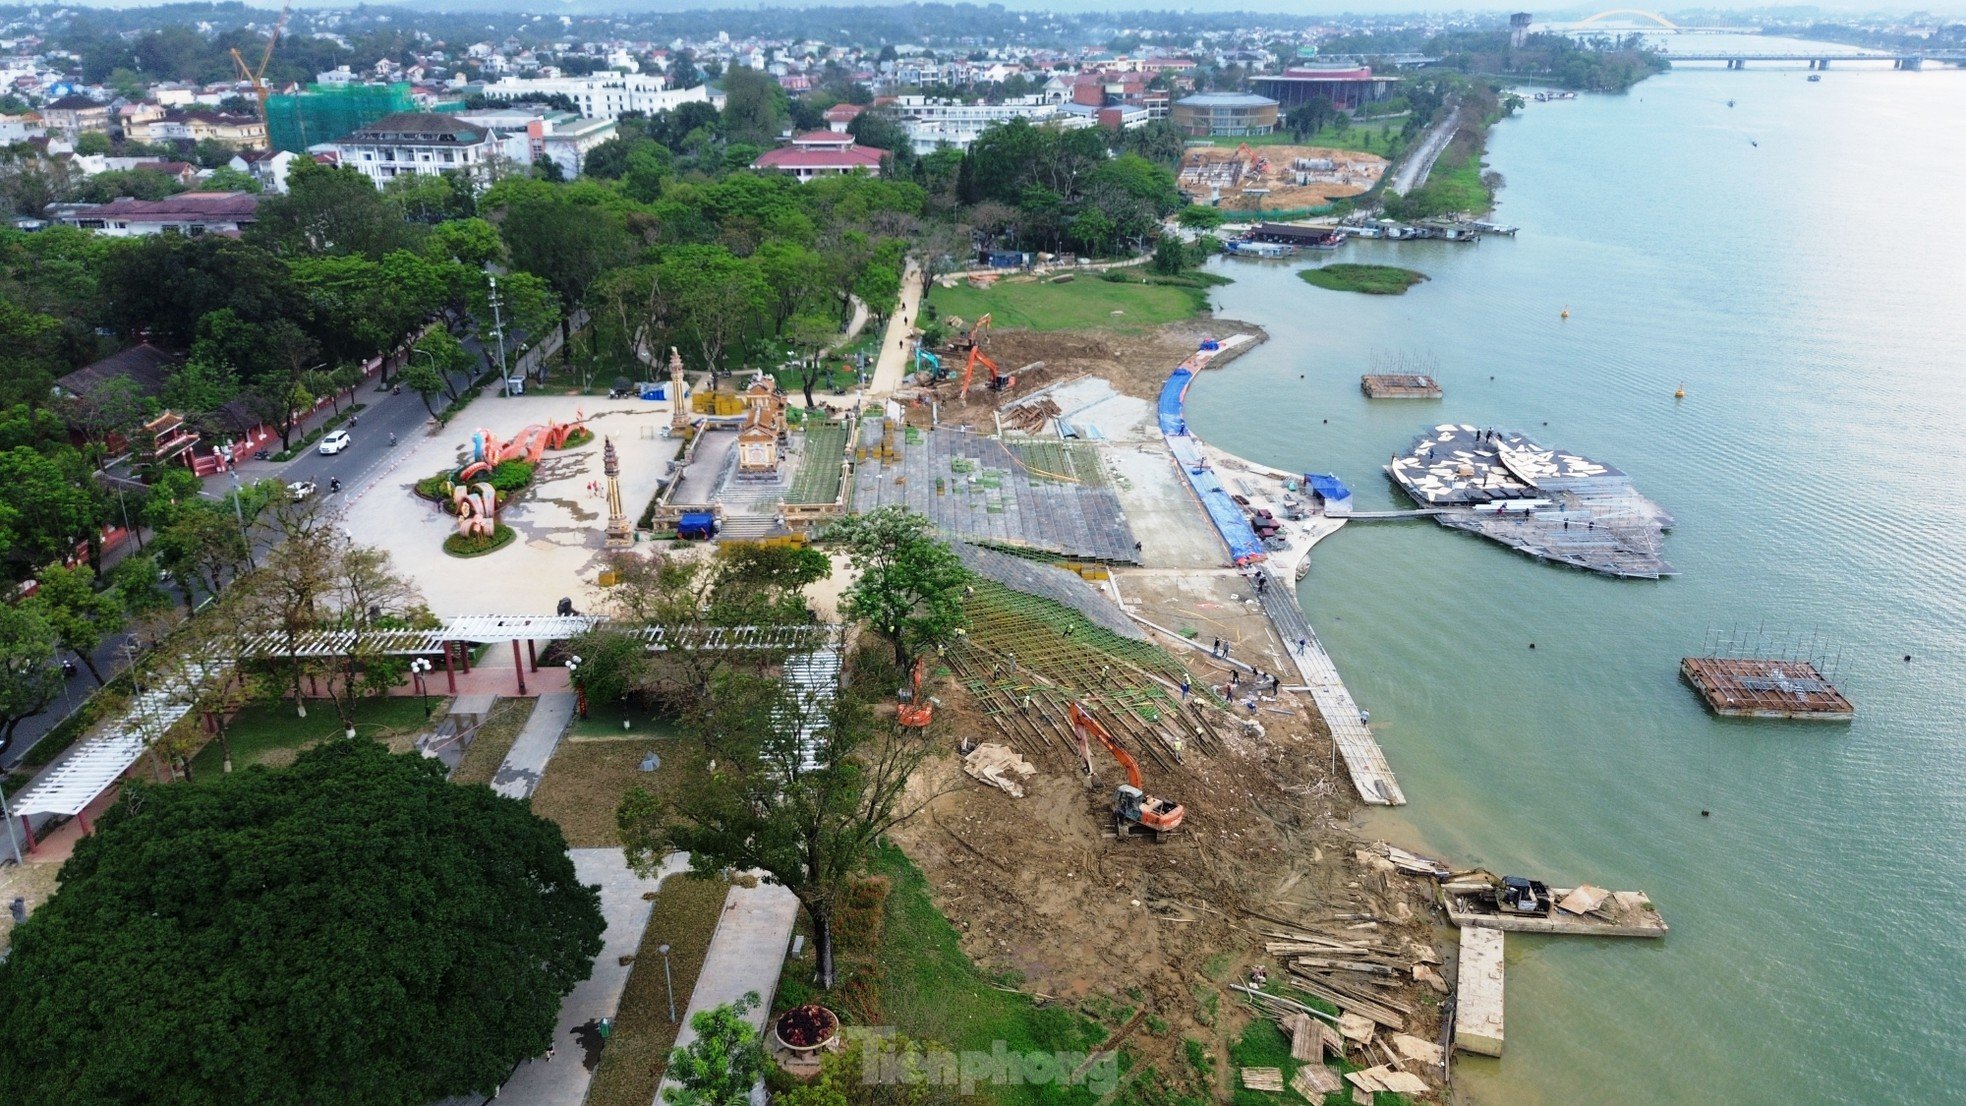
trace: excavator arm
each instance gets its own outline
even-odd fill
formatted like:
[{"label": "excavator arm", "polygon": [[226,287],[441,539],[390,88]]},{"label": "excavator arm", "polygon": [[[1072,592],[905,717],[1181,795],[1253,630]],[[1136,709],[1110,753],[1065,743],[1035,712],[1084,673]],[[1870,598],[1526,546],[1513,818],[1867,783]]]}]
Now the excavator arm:
[{"label": "excavator arm", "polygon": [[1069,708],[1068,720],[1089,764],[1088,738],[1096,738],[1126,771],[1128,783],[1115,791],[1112,805],[1116,832],[1123,836],[1137,831],[1150,833],[1158,841],[1181,826],[1186,810],[1181,804],[1144,793],[1139,765],[1111,734],[1077,702]]},{"label": "excavator arm", "polygon": [[1111,735],[1101,723],[1091,717],[1080,704],[1074,703],[1069,710],[1068,716],[1074,731],[1079,735],[1082,746],[1088,736],[1096,738],[1115,760],[1119,762],[1126,772],[1129,785],[1136,789],[1142,788],[1142,776],[1137,762]]}]

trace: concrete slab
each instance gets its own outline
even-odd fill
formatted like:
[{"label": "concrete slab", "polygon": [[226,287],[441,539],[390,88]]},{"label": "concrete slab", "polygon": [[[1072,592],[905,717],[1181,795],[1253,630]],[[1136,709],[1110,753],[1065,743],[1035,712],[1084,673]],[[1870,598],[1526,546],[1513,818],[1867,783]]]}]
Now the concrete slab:
[{"label": "concrete slab", "polygon": [[1228,551],[1163,446],[1118,447],[1100,449],[1129,524],[1142,545],[1141,562],[1150,568],[1215,568],[1228,565]]},{"label": "concrete slab", "polygon": [[555,1056],[524,1062],[500,1090],[498,1100],[542,1106],[581,1106],[605,1044],[598,1028],[602,1019],[614,1017],[633,964],[620,964],[621,957],[634,955],[638,949],[653,906],[644,896],[658,890],[665,879],[688,869],[688,854],[669,855],[654,878],[644,879],[630,869],[620,848],[569,850],[581,883],[600,887],[602,912],[606,921],[601,952],[588,979],[579,983],[563,1002],[553,1039]]},{"label": "concrete slab", "polygon": [[[680,441],[661,436],[669,422],[669,403],[581,396],[529,396],[506,399],[493,393],[482,397],[444,427],[405,437],[395,449],[400,454],[347,505],[341,523],[360,541],[390,550],[397,570],[417,584],[431,608],[443,615],[553,610],[559,597],[571,597],[582,610],[597,604],[596,579],[604,554],[605,499],[588,491],[588,482],[601,480],[602,437],[612,438],[620,457],[623,507],[632,520],[638,517],[681,447]],[[455,529],[450,515],[412,493],[415,481],[456,465],[460,450],[477,427],[508,438],[529,424],[572,420],[583,410],[596,439],[578,449],[546,452],[532,486],[501,509],[500,519],[517,530],[517,542],[485,557],[462,560],[444,554],[440,543]]]},{"label": "concrete slab", "polygon": [[499,794],[516,798],[528,798],[537,787],[544,770],[573,716],[578,697],[568,691],[539,695],[531,715],[495,774],[491,786]]},{"label": "concrete slab", "polygon": [[[731,887],[674,1045],[685,1049],[696,1037],[689,1023],[696,1013],[739,1000],[748,993],[756,992],[761,1000],[747,1019],[763,1033],[799,909],[797,899],[781,885],[760,883],[753,887]],[[663,1092],[673,1085],[665,1078],[655,1097],[655,1106],[661,1106]]]},{"label": "concrete slab", "polygon": [[1455,1045],[1457,1049],[1488,1056],[1502,1056],[1504,1040],[1504,933],[1499,930],[1464,926],[1460,931],[1460,941],[1455,1021]]}]

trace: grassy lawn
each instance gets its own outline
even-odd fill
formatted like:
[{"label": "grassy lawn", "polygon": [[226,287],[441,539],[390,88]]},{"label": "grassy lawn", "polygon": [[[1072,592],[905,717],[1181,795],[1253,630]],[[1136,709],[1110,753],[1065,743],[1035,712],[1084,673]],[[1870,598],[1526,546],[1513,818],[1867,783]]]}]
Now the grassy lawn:
[{"label": "grassy lawn", "polygon": [[671,1023],[660,946],[668,943],[678,1017],[685,1011],[730,885],[720,880],[676,876],[666,879],[654,899],[649,922],[615,1016],[614,1025],[585,1100],[588,1106],[646,1106],[653,1101],[679,1026]]},{"label": "grassy lawn", "polygon": [[[626,737],[672,737],[680,735],[680,730],[668,719],[652,716],[647,709],[624,701],[603,704],[591,703],[587,718],[575,718],[566,734],[569,739],[620,739]],[[623,721],[630,723],[624,730]]]},{"label": "grassy lawn", "polygon": [[[260,763],[276,768],[290,763],[301,750],[342,734],[343,726],[331,703],[319,700],[311,701],[306,718],[297,717],[291,703],[251,703],[236,714],[227,728],[236,770]],[[367,700],[357,705],[354,715],[358,735],[388,744],[394,751],[407,751],[411,746],[410,739],[427,727],[423,703],[420,697],[386,697]],[[191,760],[193,778],[223,772],[223,752],[216,738],[205,745]],[[447,699],[431,697],[432,719],[446,710]]]},{"label": "grassy lawn", "polygon": [[[816,998],[840,1010],[848,1024],[889,1024],[911,1037],[938,1042],[953,1049],[990,1051],[998,1041],[1010,1052],[1089,1051],[1105,1038],[1106,1030],[1080,1013],[1062,1006],[1041,1006],[978,969],[963,952],[955,928],[934,908],[924,876],[897,848],[889,846],[876,853],[870,867],[888,882],[888,892],[877,924],[840,918],[840,982],[831,995],[819,996],[808,982],[808,974],[788,963],[773,1010]],[[1092,1103],[1095,1097],[1083,1087],[984,1085],[978,1093],[997,1103]],[[879,930],[870,943],[865,930]]]},{"label": "grassy lawn", "polygon": [[988,289],[976,289],[965,283],[932,289],[930,301],[941,315],[957,315],[972,323],[987,311],[998,328],[1026,328],[1036,330],[1099,328],[1136,330],[1191,318],[1206,307],[1206,295],[1201,289],[1157,284],[1119,283],[1102,279],[1098,274],[1086,273],[1065,284],[1002,280]]},{"label": "grassy lawn", "polygon": [[1340,291],[1349,291],[1375,295],[1403,295],[1409,287],[1428,279],[1426,275],[1417,271],[1394,266],[1347,263],[1338,263],[1300,270],[1298,274],[1300,278],[1316,287]]},{"label": "grassy lawn", "polygon": [[[662,797],[677,793],[703,770],[704,760],[699,746],[690,741],[644,737],[621,740],[617,729],[614,740],[561,741],[530,801],[535,812],[559,824],[571,848],[612,847],[620,844],[615,815],[621,799],[637,785]],[[654,772],[641,772],[640,764],[651,750],[659,753],[662,765]]]},{"label": "grassy lawn", "polygon": [[473,739],[471,745],[451,776],[452,782],[463,784],[480,784],[489,785],[533,710],[536,699],[499,699]]},{"label": "grassy lawn", "polygon": [[[1243,137],[1219,136],[1209,139],[1213,146],[1234,148],[1246,143],[1252,147],[1298,145],[1367,152],[1389,157],[1387,135],[1396,135],[1405,125],[1404,117],[1379,120],[1359,120],[1342,129],[1332,124],[1301,142],[1287,132],[1278,132],[1267,135]],[[1397,137],[1393,141],[1397,149]]]}]

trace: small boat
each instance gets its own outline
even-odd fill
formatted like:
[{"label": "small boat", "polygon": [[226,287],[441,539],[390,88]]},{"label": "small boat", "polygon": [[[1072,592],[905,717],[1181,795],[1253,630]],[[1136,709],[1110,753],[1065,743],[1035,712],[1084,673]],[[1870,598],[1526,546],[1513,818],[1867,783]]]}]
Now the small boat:
[{"label": "small boat", "polygon": [[1809,74],[1806,81],[1813,83],[1819,82],[1823,79],[1820,74]]},{"label": "small boat", "polygon": [[1560,312],[1560,318],[1566,320],[1570,317],[1570,313],[1566,305]]},{"label": "small boat", "polygon": [[1685,398],[1686,393],[1683,384],[1676,388],[1674,395],[1674,399],[1681,399]]},{"label": "small boat", "polygon": [[1726,101],[1726,106],[1731,108],[1735,106],[1736,100],[1730,99]]}]

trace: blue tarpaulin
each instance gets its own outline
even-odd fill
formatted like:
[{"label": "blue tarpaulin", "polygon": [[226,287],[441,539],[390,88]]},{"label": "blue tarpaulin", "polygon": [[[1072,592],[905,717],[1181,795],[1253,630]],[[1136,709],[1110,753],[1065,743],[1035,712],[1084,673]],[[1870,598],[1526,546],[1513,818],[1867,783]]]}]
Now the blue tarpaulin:
[{"label": "blue tarpaulin", "polygon": [[1234,563],[1240,565],[1260,560],[1265,556],[1263,546],[1239,505],[1233,500],[1201,453],[1198,444],[1188,433],[1183,410],[1186,389],[1193,379],[1193,370],[1184,367],[1176,369],[1164,385],[1159,402],[1160,426],[1179,465],[1228,547]]}]

